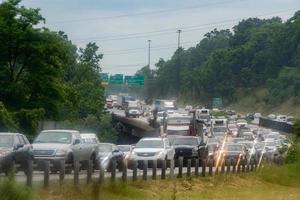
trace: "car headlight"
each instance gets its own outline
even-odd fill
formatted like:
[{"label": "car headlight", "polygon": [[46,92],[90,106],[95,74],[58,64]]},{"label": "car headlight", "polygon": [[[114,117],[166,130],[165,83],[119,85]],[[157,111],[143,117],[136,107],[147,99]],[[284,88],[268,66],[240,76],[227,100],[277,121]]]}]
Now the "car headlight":
[{"label": "car headlight", "polygon": [[157,151],[156,156],[161,157],[165,156],[164,155],[164,152],[160,151],[162,152],[158,152]]},{"label": "car headlight", "polygon": [[10,154],[10,151],[4,151],[0,152],[0,157],[5,157]]},{"label": "car headlight", "polygon": [[65,149],[59,149],[57,150],[56,151],[56,156],[63,156],[67,154],[67,150]]},{"label": "car headlight", "polygon": [[197,148],[193,148],[192,150],[192,154],[197,154],[198,153],[198,149]]}]

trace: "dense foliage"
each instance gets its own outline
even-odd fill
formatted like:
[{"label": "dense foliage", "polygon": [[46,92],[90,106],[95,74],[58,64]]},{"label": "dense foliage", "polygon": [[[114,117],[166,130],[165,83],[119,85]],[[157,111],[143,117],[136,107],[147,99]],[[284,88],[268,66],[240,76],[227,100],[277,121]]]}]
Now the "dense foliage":
[{"label": "dense foliage", "polygon": [[300,81],[300,10],[294,16],[284,23],[280,18],[276,17],[269,19],[250,18],[242,21],[237,25],[233,27],[233,31],[227,30],[214,30],[206,34],[197,46],[186,50],[179,48],[170,59],[166,61],[162,59],[159,60],[154,70],[150,70],[145,67],[137,73],[143,73],[146,77],[146,93],[148,98],[155,97],[167,98],[175,96],[179,96],[183,99],[194,99],[209,103],[213,97],[221,97],[228,102],[233,102],[236,98],[236,94],[239,89],[244,89],[248,91],[262,86],[268,88],[269,98],[265,99],[266,103],[274,104],[278,104],[292,96],[299,96]]},{"label": "dense foliage", "polygon": [[[24,132],[32,135],[36,134],[39,122],[43,120],[63,121],[67,120],[74,124],[79,121],[87,121],[86,119],[91,117],[101,124],[102,120],[102,111],[104,99],[104,88],[102,87],[99,73],[101,72],[100,63],[102,55],[97,53],[99,48],[95,43],[88,43],[85,48],[78,49],[68,38],[66,34],[62,32],[55,32],[43,27],[44,18],[40,14],[39,9],[26,8],[19,5],[21,0],[8,0],[0,4],[0,117],[0,125],[1,131],[16,130]],[[104,121],[108,121],[105,117]]]}]

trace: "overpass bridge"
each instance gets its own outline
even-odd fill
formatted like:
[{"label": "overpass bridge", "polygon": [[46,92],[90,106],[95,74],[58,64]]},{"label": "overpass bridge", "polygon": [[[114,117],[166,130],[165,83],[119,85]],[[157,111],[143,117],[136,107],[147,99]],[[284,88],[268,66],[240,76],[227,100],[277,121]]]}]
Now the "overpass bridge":
[{"label": "overpass bridge", "polygon": [[121,110],[114,109],[110,110],[112,117],[112,119],[121,123],[126,127],[127,131],[124,132],[130,133],[129,132],[134,136],[138,138],[147,137],[154,137],[159,136],[159,131],[151,126],[149,124],[148,119],[144,117],[134,118],[127,118],[125,115],[124,110]]}]

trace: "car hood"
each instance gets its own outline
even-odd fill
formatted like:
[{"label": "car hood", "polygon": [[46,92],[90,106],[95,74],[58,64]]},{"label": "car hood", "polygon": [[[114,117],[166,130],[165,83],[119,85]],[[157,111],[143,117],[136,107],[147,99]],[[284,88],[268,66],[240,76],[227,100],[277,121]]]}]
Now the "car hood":
[{"label": "car hood", "polygon": [[165,150],[162,148],[135,148],[133,151],[136,153],[141,153],[146,152],[151,153],[155,153],[160,152]]},{"label": "car hood", "polygon": [[0,157],[6,156],[14,151],[13,150],[12,148],[11,148],[0,147]]},{"label": "car hood", "polygon": [[107,157],[111,156],[111,152],[98,152],[98,156],[101,157]]},{"label": "car hood", "polygon": [[174,149],[193,149],[197,147],[197,146],[183,145],[174,145],[174,147],[173,145]]},{"label": "car hood", "polygon": [[66,149],[70,147],[71,144],[67,144],[55,143],[33,143],[32,145],[34,150],[35,149],[63,149],[67,148]]},{"label": "car hood", "polygon": [[237,151],[228,151],[227,153],[226,151],[226,156],[237,156],[241,154],[241,152]]}]

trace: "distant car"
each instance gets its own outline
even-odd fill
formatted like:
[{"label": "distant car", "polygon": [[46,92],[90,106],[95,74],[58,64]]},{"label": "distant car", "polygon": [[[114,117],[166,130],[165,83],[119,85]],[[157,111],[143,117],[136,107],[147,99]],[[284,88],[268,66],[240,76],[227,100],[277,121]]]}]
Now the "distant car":
[{"label": "distant car", "polygon": [[280,134],[277,132],[271,132],[268,134],[264,135],[264,139],[266,140],[270,139],[271,140],[279,140],[280,138]]},{"label": "distant car", "polygon": [[245,140],[252,141],[255,139],[253,133],[251,132],[244,132],[239,136],[241,137],[245,139]]},{"label": "distant car", "polygon": [[276,115],[274,114],[269,114],[267,117],[270,119],[276,119]]},{"label": "distant car", "polygon": [[207,148],[206,146],[208,153],[208,158],[213,159],[215,161],[217,158],[218,152],[220,145],[220,144],[216,142],[211,142],[213,143],[208,143],[206,144]]},{"label": "distant car", "polygon": [[184,159],[189,158],[196,158],[200,155],[198,153],[199,147],[201,143],[201,139],[199,137],[187,136],[179,136],[175,138],[173,143],[172,146],[174,147],[175,151],[175,159],[180,158],[178,157],[183,157]]},{"label": "distant car", "polygon": [[13,162],[14,162],[21,165],[21,168],[17,169],[18,170],[23,170],[26,174],[27,172],[27,163],[29,159],[33,159],[33,156],[32,147],[25,135],[18,133],[11,133],[3,132],[1,133],[0,134],[0,173],[3,172],[7,174],[12,170]]},{"label": "distant car", "polygon": [[273,159],[277,156],[279,155],[278,146],[278,142],[275,142],[277,141],[271,139],[267,139],[266,141],[265,139],[265,148],[264,155],[269,159]]},{"label": "distant car", "polygon": [[144,138],[140,139],[133,150],[130,158],[129,159],[129,166],[132,166],[132,161],[138,161],[138,165],[141,166],[143,161],[143,160],[154,161],[152,160],[157,160],[157,164],[160,165],[162,164],[161,160],[170,160],[174,159],[175,154],[175,150],[174,149],[171,145],[169,140],[167,138],[163,138],[157,137],[159,138]]},{"label": "distant car", "polygon": [[121,152],[122,151],[124,153],[124,157],[127,158],[129,158],[132,152],[133,148],[133,146],[131,145],[117,145],[117,146]]},{"label": "distant car", "polygon": [[112,161],[115,161],[116,163],[116,168],[120,171],[122,170],[124,165],[123,166],[124,154],[119,148],[119,147],[114,144],[108,143],[100,143],[98,146],[98,151],[96,159],[97,163],[102,167],[107,170],[110,171],[112,167]]},{"label": "distant car", "polygon": [[193,109],[194,108],[190,105],[188,105],[185,107],[185,111],[189,111]]},{"label": "distant car", "polygon": [[256,148],[255,143],[252,141],[242,141],[244,142],[239,142],[239,144],[243,144],[245,146],[247,153],[248,151],[249,157],[247,158],[252,159],[258,160],[259,158],[259,153]]},{"label": "distant car", "polygon": [[228,130],[226,126],[215,126],[211,128],[212,132],[212,136],[216,138],[224,138]]},{"label": "distant car", "polygon": [[233,143],[237,143],[241,142],[246,141],[245,138],[239,137],[234,137],[232,138],[228,138],[227,142]]},{"label": "distant car", "polygon": [[96,134],[94,133],[82,133],[80,134],[82,139],[84,143],[91,144],[96,144],[100,143],[100,142]]},{"label": "distant car", "polygon": [[226,151],[222,153],[224,154],[222,155],[225,160],[228,159],[233,159],[235,163],[240,159],[246,159],[248,158],[248,154],[244,145],[236,143],[230,143],[225,146]]}]

